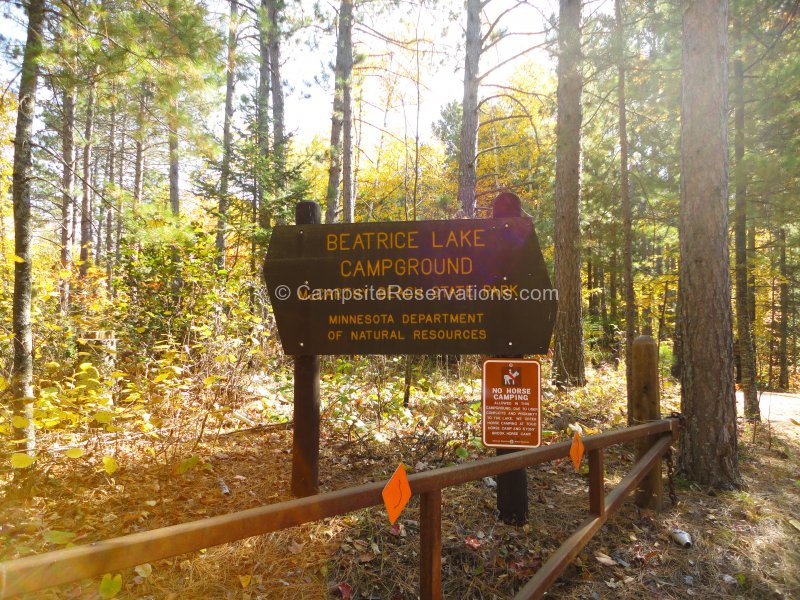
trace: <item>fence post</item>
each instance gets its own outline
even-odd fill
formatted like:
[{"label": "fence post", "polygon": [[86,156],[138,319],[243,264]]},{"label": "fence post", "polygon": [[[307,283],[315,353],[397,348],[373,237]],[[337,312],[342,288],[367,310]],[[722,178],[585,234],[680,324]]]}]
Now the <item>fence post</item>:
[{"label": "fence post", "polygon": [[[631,389],[632,396],[633,425],[660,419],[659,359],[657,345],[654,339],[647,335],[642,335],[634,340],[632,347],[632,382]],[[637,487],[635,501],[639,507],[661,510],[663,493],[661,461],[660,458]],[[637,460],[641,458],[652,446],[657,439],[653,436],[637,440],[636,447]]]},{"label": "fence post", "polygon": [[420,518],[420,600],[441,600],[442,596],[441,577],[441,507],[442,497],[441,488],[421,495]]},{"label": "fence post", "polygon": [[[320,428],[319,371],[319,357],[314,355],[294,355],[294,404],[291,493],[298,498],[317,494],[319,490],[319,450]],[[315,202],[304,201],[296,203],[296,225],[318,224],[322,221],[320,206]]]},{"label": "fence post", "polygon": [[589,474],[589,484],[590,514],[599,517],[603,517],[605,513],[605,491],[604,484],[605,480],[604,459],[604,448],[598,448],[588,452]]},{"label": "fence post", "polygon": [[[529,508],[528,503],[527,472],[525,468],[497,475],[497,503],[500,519],[504,522],[509,524],[522,525],[526,523]],[[521,201],[517,195],[503,191],[493,200],[493,218],[516,218],[522,216]],[[495,450],[498,456],[518,451],[514,449],[499,449]],[[515,358],[513,357],[499,357],[503,358]]]}]

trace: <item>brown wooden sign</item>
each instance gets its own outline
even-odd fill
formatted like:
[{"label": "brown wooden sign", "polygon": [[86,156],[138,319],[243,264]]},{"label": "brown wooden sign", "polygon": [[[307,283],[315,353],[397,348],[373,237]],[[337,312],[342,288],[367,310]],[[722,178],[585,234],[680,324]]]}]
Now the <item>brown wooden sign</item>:
[{"label": "brown wooden sign", "polygon": [[556,292],[552,288],[533,225],[530,218],[500,218],[494,219],[281,226],[274,229],[263,271],[284,350],[289,355],[342,354],[539,354],[548,352],[556,311]]},{"label": "brown wooden sign", "polygon": [[482,441],[485,446],[499,448],[527,448],[536,447],[541,444],[541,368],[538,361],[519,359],[489,359],[483,363],[482,390]]}]

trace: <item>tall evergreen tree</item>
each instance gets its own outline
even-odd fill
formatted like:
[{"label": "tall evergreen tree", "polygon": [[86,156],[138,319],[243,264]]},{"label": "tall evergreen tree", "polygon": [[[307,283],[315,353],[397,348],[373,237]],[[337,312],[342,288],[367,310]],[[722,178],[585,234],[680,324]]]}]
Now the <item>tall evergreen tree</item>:
[{"label": "tall evergreen tree", "polygon": [[15,261],[12,318],[13,340],[13,362],[11,376],[12,409],[15,416],[23,417],[26,424],[22,427],[14,427],[14,437],[22,442],[26,451],[32,454],[35,448],[33,370],[33,341],[31,317],[33,258],[31,245],[33,226],[31,215],[32,145],[33,124],[39,69],[38,62],[43,50],[44,0],[30,0],[27,6],[28,22],[20,79],[12,174],[12,193],[14,213],[15,247]]},{"label": "tall evergreen tree", "polygon": [[736,409],[734,392],[732,322],[729,267],[728,234],[727,38],[728,0],[695,0],[686,4],[683,16],[682,95],[681,106],[680,314],[683,366],[681,373],[682,405],[686,426],[682,429],[680,463],[682,469],[692,480],[718,487],[731,487],[739,482],[737,451]]},{"label": "tall evergreen tree", "polygon": [[[339,10],[336,60],[334,70],[335,83],[330,144],[330,163],[326,196],[326,208],[325,223],[332,223],[337,220],[340,206],[339,197],[340,183],[344,178],[343,195],[347,196],[352,190],[350,178],[352,174],[350,170],[351,160],[349,154],[353,149],[347,142],[351,139],[350,128],[352,124],[351,90],[353,61],[352,33],[353,23],[353,0],[341,0]],[[352,197],[344,197],[342,203],[345,209],[344,221],[352,221]]]},{"label": "tall evergreen tree", "polygon": [[467,0],[467,21],[465,43],[464,83],[462,105],[462,118],[460,136],[458,172],[458,199],[464,218],[475,218],[476,200],[478,133],[478,111],[479,65],[482,45],[481,30],[481,10],[483,3],[479,0]]},{"label": "tall evergreen tree", "polygon": [[555,262],[554,275],[559,304],[555,328],[555,349],[553,370],[555,382],[561,386],[584,386],[585,373],[583,345],[581,283],[580,182],[580,153],[582,76],[579,67],[581,48],[580,32],[581,0],[560,0],[558,43],[559,48],[558,63],[557,117],[556,134],[555,231]]}]

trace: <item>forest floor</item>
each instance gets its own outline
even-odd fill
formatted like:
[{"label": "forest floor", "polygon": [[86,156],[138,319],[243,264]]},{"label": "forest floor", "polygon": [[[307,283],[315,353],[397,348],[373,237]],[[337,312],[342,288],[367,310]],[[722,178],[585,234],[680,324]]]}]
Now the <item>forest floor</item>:
[{"label": "forest floor", "polygon": [[[605,525],[547,594],[554,598],[800,598],[800,428],[789,422],[740,425],[741,490],[716,492],[676,478],[677,505],[667,502],[663,512],[639,511],[630,500]],[[193,450],[193,460],[164,462],[140,443],[114,443],[119,469],[110,476],[103,467],[100,448],[75,461],[55,461],[42,472],[32,499],[23,503],[7,494],[0,500],[0,560],[4,560],[287,500],[291,467],[291,427],[266,421],[288,417],[285,382],[274,376],[260,385],[268,399],[242,406],[240,414],[260,426],[237,430],[230,421],[225,428],[205,434]],[[413,599],[418,591],[419,503],[414,497],[393,528],[380,507],[125,570],[117,598],[157,599],[310,598]],[[506,526],[497,517],[493,480],[443,490],[443,586],[447,599],[509,599],[586,516],[588,481],[585,471],[577,473],[566,459],[528,470],[530,517],[525,527]],[[333,399],[324,411],[320,472],[322,492],[388,478],[401,460],[412,471],[423,471],[492,454],[473,442],[477,429],[474,415],[480,389],[473,369],[414,393],[405,421],[376,414],[368,434],[347,414],[332,409]],[[566,426],[576,421],[589,433],[621,426],[624,382],[619,372],[603,369],[592,371],[587,389],[566,394],[544,391],[547,442],[567,439]],[[103,598],[99,579],[32,594],[27,598]],[[634,460],[628,449],[617,447],[606,451],[607,485],[616,485]],[[675,544],[668,535],[674,526],[689,532],[695,542],[689,550]],[[665,411],[676,403],[676,386],[669,384],[664,389]]]}]

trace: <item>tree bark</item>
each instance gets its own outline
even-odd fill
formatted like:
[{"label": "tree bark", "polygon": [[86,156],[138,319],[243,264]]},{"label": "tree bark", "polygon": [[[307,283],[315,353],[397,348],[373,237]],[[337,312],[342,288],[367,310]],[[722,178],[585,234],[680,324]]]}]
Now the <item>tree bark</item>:
[{"label": "tree bark", "polygon": [[258,145],[261,158],[261,176],[257,178],[257,188],[256,193],[258,226],[262,229],[268,229],[271,225],[271,211],[265,195],[266,174],[266,166],[271,153],[269,129],[270,87],[271,73],[269,51],[268,17],[269,9],[268,0],[261,0],[261,9],[259,33],[259,51],[260,55],[259,70],[259,78],[257,90],[257,119]]},{"label": "tree bark", "polygon": [[476,165],[478,146],[478,111],[479,65],[482,46],[481,29],[481,0],[467,0],[467,20],[465,44],[466,53],[465,58],[462,106],[462,116],[458,173],[458,198],[464,218],[474,218],[476,209],[476,190],[477,180]]},{"label": "tree bark", "polygon": [[116,218],[116,227],[114,243],[114,253],[113,260],[109,256],[109,270],[108,274],[109,286],[111,285],[114,270],[121,259],[121,248],[123,205],[124,175],[125,167],[125,159],[127,132],[127,115],[124,114],[121,129],[121,134],[119,155],[118,162],[118,194],[115,206]]},{"label": "tree bark", "polygon": [[555,349],[553,368],[555,383],[560,386],[584,386],[585,372],[583,346],[581,287],[580,232],[580,152],[582,78],[579,67],[581,49],[580,34],[581,0],[560,0],[556,143],[555,220],[555,263],[554,274],[559,304],[555,328]]},{"label": "tree bark", "polygon": [[[770,288],[770,314],[769,323],[768,358],[767,362],[768,366],[768,389],[774,389],[774,362],[775,346],[776,314],[776,277],[773,275]],[[771,269],[774,274],[774,264],[771,260]],[[775,241],[773,236],[773,243]]]},{"label": "tree bark", "polygon": [[83,158],[83,175],[82,196],[80,228],[81,232],[80,241],[80,263],[79,274],[81,278],[86,276],[91,258],[92,232],[92,198],[93,194],[92,185],[92,153],[93,145],[92,141],[94,120],[95,83],[93,80],[89,86],[86,107]]},{"label": "tree bark", "polygon": [[15,237],[15,256],[14,285],[12,305],[13,357],[10,388],[13,415],[24,417],[26,425],[20,428],[14,427],[13,436],[20,444],[17,450],[25,449],[32,456],[35,451],[33,368],[33,355],[31,317],[32,277],[32,259],[31,244],[33,228],[31,216],[31,198],[32,136],[38,74],[38,60],[42,52],[42,35],[44,19],[44,0],[31,0],[28,4],[28,18],[27,35],[20,78],[12,176],[12,190]]},{"label": "tree bark", "polygon": [[[749,259],[748,262],[748,309],[750,321],[753,326],[756,322],[756,284],[755,269],[753,263],[756,251],[756,231],[754,219],[752,212],[753,207],[751,202],[747,202],[748,206],[749,216],[747,228],[747,251]],[[755,337],[754,339],[754,354],[757,358],[757,353],[755,349]]]},{"label": "tree bark", "polygon": [[[350,76],[343,88],[343,120],[342,127],[343,131],[342,140],[342,220],[348,223],[354,222],[354,214],[355,204],[353,180],[353,142],[352,85]],[[349,68],[352,70],[352,63]]]},{"label": "tree bark", "polygon": [[745,139],[744,127],[745,122],[744,73],[742,51],[742,17],[740,8],[735,20],[735,36],[739,47],[734,63],[734,145],[735,171],[735,275],[736,297],[736,317],[739,359],[741,366],[741,386],[744,397],[744,413],[748,420],[755,421],[761,420],[755,378],[755,357],[754,353],[752,324],[750,319],[748,295],[747,224],[747,175],[744,161]]},{"label": "tree bark", "polygon": [[178,136],[179,122],[177,104],[177,99],[173,97],[168,116],[168,135],[169,157],[169,197],[172,214],[176,216],[180,216],[179,172],[179,140]]},{"label": "tree bark", "polygon": [[612,225],[612,248],[609,266],[609,318],[612,323],[616,323],[618,310],[617,303],[617,272],[618,268],[617,264],[618,258],[617,239],[616,228]]},{"label": "tree bark", "polygon": [[[780,258],[779,266],[781,279],[779,288],[780,300],[780,313],[778,357],[779,371],[778,385],[781,390],[787,390],[789,386],[788,355],[788,328],[789,306],[789,284],[786,254],[786,227],[781,227],[779,234]],[[785,217],[781,222],[786,223]]]},{"label": "tree bark", "polygon": [[104,195],[103,204],[105,208],[105,255],[107,276],[110,284],[113,244],[113,217],[114,207],[112,203],[113,189],[115,185],[116,167],[116,134],[117,118],[116,105],[112,104],[110,129],[109,131],[108,154],[107,179],[104,189]]},{"label": "tree bark", "polygon": [[628,406],[628,424],[632,426],[632,366],[631,362],[633,341],[636,335],[637,309],[633,278],[632,257],[633,245],[632,210],[629,187],[627,120],[625,87],[626,83],[625,52],[625,36],[621,0],[615,0],[615,11],[618,59],[617,67],[618,73],[618,111],[620,154],[620,193],[623,227],[623,273],[625,304],[625,357]]},{"label": "tree bark", "polygon": [[135,149],[134,178],[132,208],[135,213],[142,200],[144,173],[144,162],[145,158],[144,151],[144,142],[146,135],[145,126],[145,115],[147,90],[145,84],[142,84],[140,92],[136,122]]},{"label": "tree bark", "polygon": [[737,440],[728,242],[727,29],[728,5],[727,0],[695,0],[684,5],[683,20],[681,128],[680,283],[680,318],[683,364],[681,375],[682,391],[682,409],[686,425],[681,432],[680,467],[690,479],[716,487],[728,488],[738,484]]},{"label": "tree bark", "polygon": [[[106,199],[101,195],[98,205],[98,212],[97,225],[95,229],[95,233],[96,237],[94,241],[94,262],[99,268],[101,264],[103,245],[102,239],[103,231],[103,226],[105,218]],[[98,169],[95,169],[95,181],[99,181]],[[98,161],[98,157],[95,157],[95,161]]]},{"label": "tree bark", "polygon": [[272,107],[273,137],[273,158],[275,178],[275,198],[282,197],[285,192],[286,182],[286,149],[284,97],[283,84],[281,74],[280,13],[284,6],[282,0],[268,0],[268,44]]},{"label": "tree bark", "polygon": [[230,11],[227,54],[226,83],[225,108],[223,131],[223,151],[221,168],[218,210],[218,221],[215,242],[218,255],[218,267],[224,270],[226,263],[226,231],[228,215],[228,186],[230,174],[231,134],[231,123],[233,115],[233,97],[235,85],[237,32],[238,22],[238,0],[230,0]]},{"label": "tree bark", "polygon": [[335,78],[335,83],[330,146],[330,164],[328,182],[326,194],[326,210],[325,223],[336,223],[339,210],[339,187],[343,169],[342,159],[345,151],[342,142],[342,132],[345,119],[350,113],[351,108],[345,104],[350,102],[350,90],[353,58],[352,53],[352,13],[353,7],[352,0],[342,0],[340,5],[338,27],[337,52],[334,74]]},{"label": "tree bark", "polygon": [[[74,173],[76,166],[76,156],[74,144],[75,106],[75,87],[71,80],[65,84],[62,96],[63,113],[62,130],[62,158],[63,162],[62,183],[61,228],[60,230],[61,246],[60,253],[62,276],[60,280],[60,290],[61,314],[65,316],[69,313],[70,299],[70,284],[72,264],[72,223],[76,200],[74,194]],[[72,77],[70,72],[66,77]]]},{"label": "tree bark", "polygon": [[587,244],[586,253],[586,265],[587,269],[586,274],[586,290],[588,301],[588,313],[590,317],[594,316],[593,311],[594,306],[593,299],[594,279],[593,275],[594,269],[594,257],[591,246]]}]

